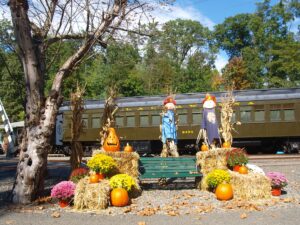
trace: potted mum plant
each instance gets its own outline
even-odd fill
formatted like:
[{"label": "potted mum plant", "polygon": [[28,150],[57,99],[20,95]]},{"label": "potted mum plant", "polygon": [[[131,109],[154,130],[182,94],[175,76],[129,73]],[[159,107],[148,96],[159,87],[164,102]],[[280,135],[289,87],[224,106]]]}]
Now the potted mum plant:
[{"label": "potted mum plant", "polygon": [[279,172],[270,172],[265,175],[271,180],[272,194],[274,196],[279,196],[281,195],[281,191],[283,187],[287,186],[288,182],[288,181],[284,174],[283,174]]},{"label": "potted mum plant", "polygon": [[89,170],[87,168],[79,167],[81,168],[77,168],[75,169],[71,172],[69,180],[75,183],[78,183],[80,180],[81,179],[88,175],[89,174]]},{"label": "potted mum plant", "polygon": [[74,195],[76,186],[72,181],[62,181],[54,186],[51,191],[51,197],[59,200],[59,204],[61,208],[68,206],[70,203]]},{"label": "potted mum plant", "polygon": [[109,182],[112,189],[113,189],[111,192],[111,204],[114,206],[120,207],[128,205],[129,201],[129,197],[128,192],[130,192],[135,186],[136,188],[136,183],[134,179],[130,176],[126,174],[117,174],[110,178]]},{"label": "potted mum plant", "polygon": [[96,154],[98,155],[94,155],[87,163],[87,166],[95,173],[90,176],[90,182],[92,183],[96,183],[100,180],[104,179],[105,175],[106,174],[112,171],[117,165],[114,159],[110,156],[103,154]]},{"label": "potted mum plant", "polygon": [[226,159],[228,167],[232,169],[234,171],[238,172],[241,166],[246,165],[248,162],[248,157],[244,149],[239,148],[235,148],[226,153]]},{"label": "potted mum plant", "polygon": [[207,185],[208,183],[209,190],[215,192],[216,198],[219,200],[230,200],[233,196],[233,190],[231,184],[229,183],[231,178],[230,177],[230,173],[229,175],[228,171],[220,169],[214,169],[214,170],[207,174],[206,179]]}]

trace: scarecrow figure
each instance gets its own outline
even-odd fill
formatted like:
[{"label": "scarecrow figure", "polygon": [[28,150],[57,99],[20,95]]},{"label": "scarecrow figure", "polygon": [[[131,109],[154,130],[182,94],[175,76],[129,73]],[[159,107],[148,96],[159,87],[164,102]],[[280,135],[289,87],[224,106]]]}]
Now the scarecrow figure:
[{"label": "scarecrow figure", "polygon": [[201,126],[202,132],[205,132],[207,136],[207,140],[209,145],[216,145],[217,141],[218,143],[220,139],[218,128],[218,123],[216,117],[215,109],[216,105],[216,100],[215,96],[211,96],[210,94],[206,94],[206,96],[202,103],[203,103],[203,115],[202,122]]},{"label": "scarecrow figure", "polygon": [[163,143],[163,149],[161,155],[162,157],[166,157],[171,156],[178,157],[179,155],[177,149],[177,135],[175,119],[175,114],[176,102],[172,97],[168,97],[163,102],[164,106],[164,110],[162,114],[161,139]]}]

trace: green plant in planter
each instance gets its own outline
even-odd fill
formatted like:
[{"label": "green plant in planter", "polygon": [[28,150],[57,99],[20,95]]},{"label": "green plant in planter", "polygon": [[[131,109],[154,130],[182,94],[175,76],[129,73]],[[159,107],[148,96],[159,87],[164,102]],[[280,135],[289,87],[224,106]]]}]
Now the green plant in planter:
[{"label": "green plant in planter", "polygon": [[228,152],[227,152],[226,156],[226,160],[229,167],[234,168],[232,167],[240,165],[238,166],[244,165],[248,163],[248,158],[247,153],[243,150],[245,149],[235,148]]},{"label": "green plant in planter", "polygon": [[112,157],[102,154],[96,154],[87,162],[87,166],[92,170],[98,173],[106,174],[113,170],[117,165],[115,161]]},{"label": "green plant in planter", "polygon": [[136,187],[136,183],[134,179],[130,176],[126,174],[117,174],[110,178],[109,182],[112,189],[113,188],[123,188],[127,191],[129,191],[134,187]]},{"label": "green plant in planter", "polygon": [[230,175],[227,170],[216,169],[211,172],[207,174],[206,179],[208,185],[210,189],[215,189],[218,185],[219,184],[224,183],[222,182],[229,183],[230,181]]},{"label": "green plant in planter", "polygon": [[87,168],[79,167],[81,168],[77,168],[75,169],[71,172],[69,180],[70,180],[75,183],[78,183],[80,179],[81,179],[88,175],[89,174],[89,170]]}]

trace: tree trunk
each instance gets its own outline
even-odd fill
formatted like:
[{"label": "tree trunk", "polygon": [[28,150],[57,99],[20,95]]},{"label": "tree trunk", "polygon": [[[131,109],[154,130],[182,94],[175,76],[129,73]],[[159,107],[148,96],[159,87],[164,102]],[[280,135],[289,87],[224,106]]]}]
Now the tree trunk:
[{"label": "tree trunk", "polygon": [[45,100],[44,96],[45,50],[46,43],[45,38],[42,34],[33,33],[28,16],[28,0],[10,0],[8,4],[10,8],[16,41],[18,45],[18,52],[22,61],[25,76],[26,88],[26,107],[25,132],[17,170],[17,176],[13,191],[13,202],[26,204],[31,202],[40,194],[44,187],[44,176],[47,166],[47,155],[51,148],[50,140],[54,129],[56,115],[62,99],[60,95],[63,79],[76,67],[94,44],[107,30],[115,18],[122,13],[123,13],[128,1],[115,1],[110,11],[103,15],[103,19],[97,28],[93,36],[86,39],[78,50],[66,60],[55,76],[49,96]]}]

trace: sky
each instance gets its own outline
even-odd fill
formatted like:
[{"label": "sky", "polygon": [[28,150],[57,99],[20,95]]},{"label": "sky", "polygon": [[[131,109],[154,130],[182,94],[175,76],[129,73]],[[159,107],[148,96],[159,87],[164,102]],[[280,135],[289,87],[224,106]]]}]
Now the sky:
[{"label": "sky", "polygon": [[[261,2],[264,0],[176,0],[173,6],[157,11],[154,15],[159,22],[165,22],[169,20],[180,18],[185,19],[197,20],[202,24],[212,30],[215,25],[223,22],[226,18],[242,13],[252,13],[256,11],[256,2]],[[225,52],[221,51],[217,56],[215,64],[216,68],[220,71],[228,62],[228,58]],[[276,4],[280,0],[271,0],[271,4]]]}]

